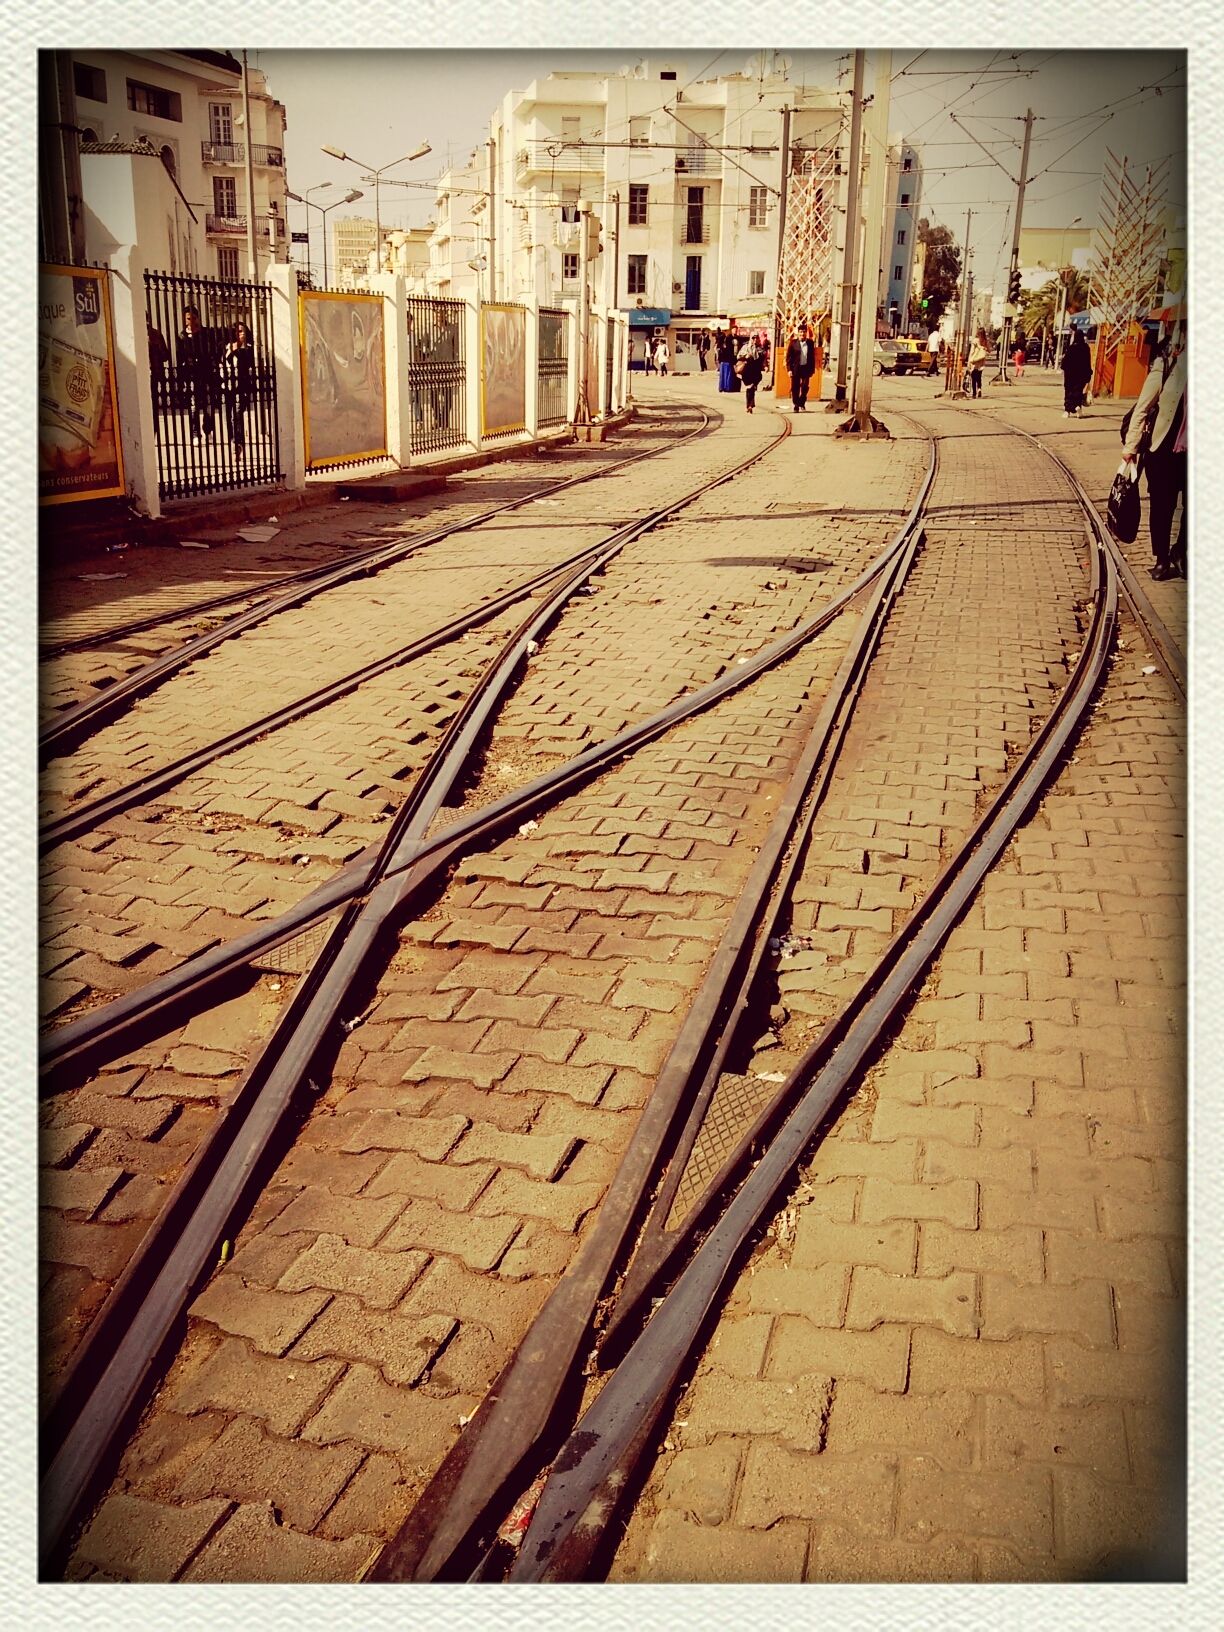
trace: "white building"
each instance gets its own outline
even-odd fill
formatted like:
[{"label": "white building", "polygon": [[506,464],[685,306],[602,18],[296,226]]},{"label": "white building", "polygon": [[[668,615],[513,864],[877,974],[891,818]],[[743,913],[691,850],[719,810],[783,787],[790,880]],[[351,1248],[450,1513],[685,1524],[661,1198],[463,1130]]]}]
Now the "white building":
[{"label": "white building", "polygon": [[263,73],[249,69],[250,130],[245,126],[239,61],[226,52],[72,50],[44,54],[40,80],[42,248],[43,258],[101,259],[115,238],[112,210],[125,171],[142,194],[126,210],[140,229],[139,248],[150,269],[235,279],[248,277],[246,156],[249,145],[253,174],[256,274],[261,280],[269,262],[287,260],[284,108],[270,93]]},{"label": "white building", "polygon": [[671,327],[673,345],[728,319],[769,322],[776,286],[783,108],[791,107],[790,142],[800,146],[834,146],[843,122],[843,104],[833,92],[802,88],[786,78],[777,60],[763,60],[759,72],[695,82],[677,65],[648,62],[615,73],[557,72],[507,96],[492,117],[488,148],[440,179],[430,283],[439,293],[474,292],[477,280],[486,298],[509,300],[532,295],[546,302],[576,302],[581,285],[578,203],[586,198],[600,222],[603,252],[590,263],[596,306],[626,309],[642,325]]}]

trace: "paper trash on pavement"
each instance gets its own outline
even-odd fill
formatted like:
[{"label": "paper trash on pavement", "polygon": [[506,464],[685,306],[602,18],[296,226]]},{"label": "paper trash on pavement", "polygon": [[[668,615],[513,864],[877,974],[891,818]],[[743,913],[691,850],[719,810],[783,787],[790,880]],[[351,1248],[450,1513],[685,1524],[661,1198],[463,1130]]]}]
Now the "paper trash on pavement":
[{"label": "paper trash on pavement", "polygon": [[238,536],[247,542],[267,542],[277,535],[281,531],[279,527],[268,525],[261,525],[257,526],[250,526],[239,530]]}]

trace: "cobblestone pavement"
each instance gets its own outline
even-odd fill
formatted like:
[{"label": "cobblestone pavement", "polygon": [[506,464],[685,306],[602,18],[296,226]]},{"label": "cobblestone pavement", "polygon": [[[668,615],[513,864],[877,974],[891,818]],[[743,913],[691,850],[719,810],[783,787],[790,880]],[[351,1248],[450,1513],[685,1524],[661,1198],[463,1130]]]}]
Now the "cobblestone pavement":
[{"label": "cobblestone pavement", "polygon": [[[327,1375],[341,1385],[322,1422],[246,1412],[242,1434],[275,1432],[302,1468],[347,1467],[322,1516],[266,1552],[271,1573],[325,1578],[353,1572],[348,1536],[384,1537],[449,1443],[457,1423],[516,1341],[605,1186],[673,1023],[729,910],[772,801],[844,645],[844,626],[787,665],[540,820],[538,831],[465,865],[435,909],[409,930],[372,1013],[345,1045],[334,1081],[223,1271],[202,1297],[181,1362],[79,1556],[79,1567],[156,1577],[182,1571],[199,1538],[176,1559],[140,1552],[163,1522],[153,1507],[137,1537],[123,1504],[171,1501],[172,1526],[188,1496],[166,1484],[168,1448],[149,1484],[142,1459],[164,1431],[201,1450],[197,1431],[245,1410],[231,1386],[227,1407],[180,1405],[180,1379],[264,1354],[272,1395],[292,1378]],[[478,803],[720,672],[808,615],[895,533],[925,467],[925,441],[863,450],[839,468],[815,421],[807,422],[755,473],[719,489],[723,503],[634,546],[549,636],[499,723],[469,802]],[[46,1345],[45,1359],[63,1362],[216,1103],[231,1089],[253,1040],[282,1001],[269,978],[220,1015],[202,1017],[50,1107],[46,1308],[60,1342]],[[681,491],[773,438],[777,419],[734,416],[715,436],[691,445]],[[225,1529],[199,1569],[232,1577],[256,1566],[237,1547],[258,1497],[232,1472],[219,1476]],[[637,471],[631,504],[655,507],[642,483],[664,458]],[[815,475],[821,502],[793,496]],[[408,1334],[418,1364],[396,1359]],[[319,1462],[316,1445],[350,1448]]]},{"label": "cobblestone pavement", "polygon": [[[1163,1409],[1177,1394],[1183,1275],[1182,719],[1161,678],[1124,650],[1072,759],[956,930],[894,1041],[808,1164],[740,1278],[670,1423],[612,1572],[627,1580],[1060,1579],[1118,1567],[1163,1516],[1179,1443]],[[195,1301],[184,1346],[79,1542],[68,1573],[80,1580],[353,1580],[396,1528],[583,1237],[720,932],[848,637],[851,615],[784,665],[653,744],[492,850],[462,862],[439,901],[406,929],[373,1004],[225,1263]],[[552,632],[499,718],[463,799],[474,807],[719,673],[813,612],[895,533],[927,465],[926,425],[944,438],[927,539],[887,628],[797,885],[772,1028],[758,1039],[749,1072],[775,1072],[800,1050],[897,926],[1061,686],[1080,644],[1081,532],[1060,477],[986,412],[933,403],[922,381],[886,382],[879,401],[899,440],[839,446],[823,413],[794,417],[793,435],[761,464],[623,554]],[[242,997],[114,1067],[49,1109],[44,1368],[60,1365],[285,993],[268,975]],[[673,461],[676,492],[768,440],[778,421],[715,397],[706,381],[638,382],[649,407],[703,400],[728,413],[717,434],[614,481],[652,509],[647,474]],[[297,776],[334,777],[338,747],[303,734]],[[534,514],[499,535],[496,549],[540,552]],[[598,483],[574,495],[573,528],[595,514]],[[368,711],[355,707],[343,727],[363,755]],[[256,853],[234,878],[266,885],[269,865]],[[1092,476],[1103,462],[1086,438],[1075,456]]]},{"label": "cobblestone pavement", "polygon": [[[1185,1316],[1184,717],[1162,677],[1125,648],[1067,765],[953,934],[891,1045],[805,1168],[740,1278],[675,1410],[612,1571],[622,1580],[1065,1580],[1177,1571]],[[1005,675],[981,684],[983,655],[1032,639],[1022,620],[1055,615],[1074,654],[1073,598],[1084,591],[1072,534],[1051,530],[1033,454],[988,436],[1004,413],[941,408],[913,381],[880,396],[974,449],[969,464],[949,468],[932,502],[984,516],[972,537],[934,526],[866,690],[829,803],[796,896],[794,928],[812,947],[779,968],[779,993],[791,1019],[761,1041],[754,1067],[777,1065],[865,967],[972,810],[975,787],[996,780],[1008,742],[1024,742],[1040,664],[1024,693]],[[1092,493],[1107,491],[1116,445],[1082,442],[1071,459]],[[1021,489],[1033,532],[987,532],[984,510]],[[1035,430],[1040,403],[1007,409]]]}]

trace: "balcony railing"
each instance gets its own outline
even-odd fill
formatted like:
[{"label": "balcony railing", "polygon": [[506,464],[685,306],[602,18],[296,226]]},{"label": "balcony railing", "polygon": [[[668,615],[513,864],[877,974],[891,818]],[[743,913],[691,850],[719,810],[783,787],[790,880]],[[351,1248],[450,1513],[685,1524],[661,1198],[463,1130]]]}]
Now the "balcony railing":
[{"label": "balcony railing", "polygon": [[[206,164],[228,165],[245,163],[246,154],[245,145],[240,143],[225,143],[201,141],[201,161]],[[265,167],[284,168],[283,148],[264,144],[252,144],[251,150],[253,163]]]},{"label": "balcony railing", "polygon": [[245,162],[245,144],[224,143],[201,141],[202,162],[206,164],[237,164]]},{"label": "balcony railing", "polygon": [[675,155],[675,170],[677,174],[693,174],[700,175],[721,173],[722,157],[718,151],[701,147],[687,149]]},{"label": "balcony railing", "polygon": [[206,232],[224,236],[246,236],[246,217],[221,215],[208,213],[206,217]]},{"label": "balcony railing", "polygon": [[558,137],[528,140],[517,152],[517,167],[520,174],[535,172],[572,174],[582,172],[602,174],[605,163],[604,147],[600,144],[567,143]]},{"label": "balcony railing", "polygon": [[681,227],[680,242],[687,245],[697,244],[708,245],[710,241],[710,229],[707,224],[686,223]]}]

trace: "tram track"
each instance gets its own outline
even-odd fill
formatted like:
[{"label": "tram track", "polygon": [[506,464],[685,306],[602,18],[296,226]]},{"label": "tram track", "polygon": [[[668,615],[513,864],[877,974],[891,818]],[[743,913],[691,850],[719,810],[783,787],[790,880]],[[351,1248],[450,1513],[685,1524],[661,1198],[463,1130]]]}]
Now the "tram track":
[{"label": "tram track", "polygon": [[293,609],[321,593],[396,565],[439,543],[475,529],[523,507],[654,458],[708,432],[711,414],[701,409],[700,423],[687,433],[658,447],[644,449],[616,462],[547,485],[443,526],[395,543],[379,545],[325,565],[290,574],[260,590],[238,591],[166,613],[165,617],[137,620],[82,643],[63,644],[39,655],[44,660],[123,639],[133,633],[192,618],[254,596],[253,604],[132,670],[94,695],[56,712],[39,733],[40,764],[69,751],[132,702],[149,693],[170,676],[224,642],[282,612]]},{"label": "tram track", "polygon": [[[190,1293],[215,1252],[217,1228],[227,1229],[325,1039],[385,924],[424,883],[439,876],[453,847],[435,846],[443,857],[421,878],[418,862],[429,826],[462,774],[475,744],[524,661],[575,591],[629,542],[653,530],[698,498],[760,460],[790,434],[785,420],[775,439],[691,492],[621,529],[569,567],[505,645],[502,654],[451,722],[429,764],[391,824],[387,839],[360,872],[364,889],[345,908],[307,974],[298,984],[271,1039],[189,1164],[83,1341],[47,1422],[51,1441],[62,1440],[48,1475],[50,1545],[55,1546],[81,1500],[81,1477],[87,1484],[105,1460]],[[85,1403],[81,1382],[109,1369],[111,1374],[100,1395]],[[134,1006],[137,1024],[151,1013],[147,996]]]},{"label": "tram track", "polygon": [[[785,659],[868,588],[872,599],[758,860],[754,905],[736,910],[611,1190],[579,1255],[374,1571],[372,1579],[451,1579],[507,1573],[512,1580],[584,1578],[606,1546],[614,1513],[713,1305],[782,1184],[872,1054],[973,892],[1049,779],[1105,672],[1117,614],[1117,574],[1099,518],[1091,512],[1092,621],[1080,660],[1048,719],[973,829],[842,1013],[824,1029],[703,1192],[686,1231],[648,1230],[631,1265],[624,1263],[626,1246],[652,1197],[655,1226],[664,1226],[697,1131],[697,1112],[681,1131],[676,1111],[708,1103],[764,957],[804,841],[796,819],[811,821],[882,627],[920,541],[923,504],[935,471],[934,458],[923,492],[897,538],[823,615],[700,692],[433,836],[426,820],[400,830],[407,847],[361,863],[290,924],[259,932],[283,937],[344,907],[347,917],[364,901],[380,927],[415,907],[464,851],[486,845],[620,757]],[[559,1401],[574,1393],[581,1349],[591,1337],[620,1362],[568,1439],[554,1420]],[[552,1471],[516,1561],[496,1554],[492,1533],[516,1497],[548,1466]],[[315,1056],[298,1035],[290,1044],[298,1083]],[[89,1040],[79,1034],[59,1058],[79,1068],[88,1056]],[[129,1045],[140,1032],[100,1028],[107,1050]],[[448,739],[461,761],[475,737],[458,723]],[[232,962],[213,959],[216,981],[258,952],[249,946]],[[639,1333],[643,1312],[667,1276],[675,1282]],[[190,983],[166,983],[154,1002],[182,1000]],[[315,1000],[311,971],[293,996],[304,1010]],[[220,1210],[207,1234],[212,1249],[234,1213]],[[257,1181],[259,1159],[247,1150],[244,1182]],[[184,1233],[183,1198],[169,1228]],[[191,992],[197,1004],[215,988],[207,981]],[[209,1260],[196,1243],[196,1279]],[[95,1453],[93,1472],[104,1466],[110,1450]],[[361,958],[338,948],[355,971]],[[152,1011],[163,1028],[170,1010]],[[59,1536],[69,1527],[61,1504]],[[533,639],[527,623],[514,638]],[[617,1302],[600,1307],[612,1287]],[[659,1169],[670,1147],[672,1167]]]}]

